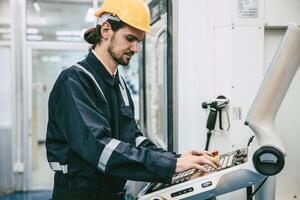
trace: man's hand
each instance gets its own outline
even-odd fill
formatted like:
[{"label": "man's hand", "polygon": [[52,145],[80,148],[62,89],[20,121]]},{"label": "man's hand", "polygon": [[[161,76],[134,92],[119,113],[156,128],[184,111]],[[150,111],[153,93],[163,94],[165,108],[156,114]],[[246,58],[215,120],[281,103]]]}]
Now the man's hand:
[{"label": "man's hand", "polygon": [[220,165],[218,157],[218,151],[208,152],[209,151],[199,150],[191,150],[182,154],[180,158],[177,158],[176,169],[175,173],[181,173],[179,172],[185,171],[189,169],[194,168],[198,169],[203,172],[207,172],[208,171],[204,168],[203,164],[207,164],[213,167],[214,168],[218,168]]}]

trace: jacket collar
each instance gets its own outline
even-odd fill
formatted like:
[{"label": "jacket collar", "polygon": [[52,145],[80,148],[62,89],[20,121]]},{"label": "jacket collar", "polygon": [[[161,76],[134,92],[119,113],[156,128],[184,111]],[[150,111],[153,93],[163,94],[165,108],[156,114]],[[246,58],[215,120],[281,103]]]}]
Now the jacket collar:
[{"label": "jacket collar", "polygon": [[86,59],[88,63],[90,63],[91,68],[99,75],[100,75],[103,80],[107,83],[112,86],[114,85],[116,81],[119,83],[119,74],[118,70],[115,77],[114,77],[109,73],[99,59],[96,57],[92,51],[90,51]]}]

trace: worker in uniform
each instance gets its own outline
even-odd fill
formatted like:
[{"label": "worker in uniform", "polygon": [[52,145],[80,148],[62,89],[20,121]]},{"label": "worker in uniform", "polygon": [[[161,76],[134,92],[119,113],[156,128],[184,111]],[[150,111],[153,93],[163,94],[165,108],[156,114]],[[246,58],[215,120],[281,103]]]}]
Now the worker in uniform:
[{"label": "worker in uniform", "polygon": [[99,10],[96,11],[97,23],[96,27],[91,28],[86,31],[84,36],[86,41],[92,45],[87,57],[64,71],[58,77],[50,94],[48,105],[49,111],[49,117],[46,140],[47,158],[51,169],[55,171],[53,192],[52,196],[53,200],[123,200],[125,195],[124,186],[127,180],[164,182],[162,183],[170,183],[174,173],[178,173],[191,168],[196,168],[205,172],[204,163],[216,168],[219,164],[217,160],[213,158],[210,152],[199,150],[191,150],[179,156],[174,153],[166,151],[157,147],[141,133],[134,119],[134,106],[131,96],[124,80],[118,72],[118,65],[126,66],[133,55],[139,51],[139,44],[143,39],[146,32],[150,32],[150,17],[149,10],[144,0],[105,0]]}]

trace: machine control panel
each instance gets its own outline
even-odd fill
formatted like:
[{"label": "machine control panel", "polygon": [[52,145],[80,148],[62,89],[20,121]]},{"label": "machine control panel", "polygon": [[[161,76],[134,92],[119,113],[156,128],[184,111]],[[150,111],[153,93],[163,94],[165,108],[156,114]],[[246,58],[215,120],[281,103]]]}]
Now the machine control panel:
[{"label": "machine control panel", "polygon": [[[206,173],[201,172],[197,169],[190,169],[186,171],[180,173],[174,174],[172,179],[171,184],[156,183],[152,183],[150,184],[146,193],[147,194],[166,188],[175,185],[188,181],[193,180],[199,177],[219,171],[239,165],[244,163],[247,162],[248,158],[248,149],[246,148],[242,148],[244,149],[239,149],[219,156],[219,161],[221,165],[220,167],[216,169],[208,165],[204,165],[208,172]],[[207,181],[209,182],[202,183],[201,186],[202,188],[206,188],[212,185],[212,181]],[[184,191],[178,191],[172,194],[176,196],[177,195],[183,194],[188,191],[182,190]],[[192,191],[193,188],[188,188]]]}]

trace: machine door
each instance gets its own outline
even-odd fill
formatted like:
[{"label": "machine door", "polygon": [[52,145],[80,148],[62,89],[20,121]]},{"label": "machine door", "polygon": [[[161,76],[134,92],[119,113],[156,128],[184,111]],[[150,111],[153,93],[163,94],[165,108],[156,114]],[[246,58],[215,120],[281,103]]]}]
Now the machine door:
[{"label": "machine door", "polygon": [[151,32],[154,34],[147,34],[145,38],[144,54],[145,58],[144,68],[145,72],[145,119],[147,135],[155,144],[165,149],[173,150],[172,124],[173,120],[172,95],[172,63],[167,59],[172,57],[171,53],[169,33],[170,29],[168,27],[169,20],[168,11],[170,2],[166,0],[161,1],[153,0],[149,4],[151,15]]},{"label": "machine door", "polygon": [[71,66],[79,60],[83,59],[87,51],[86,49],[73,49],[75,48],[56,49],[44,48],[43,49],[37,48],[29,48],[28,53],[32,55],[28,58],[31,64],[30,73],[30,96],[31,100],[30,102],[31,106],[29,115],[31,120],[31,153],[32,151],[31,157],[32,189],[45,189],[52,188],[54,172],[50,169],[47,161],[45,144],[48,118],[48,103],[49,95],[56,79],[61,72],[63,70]]}]

